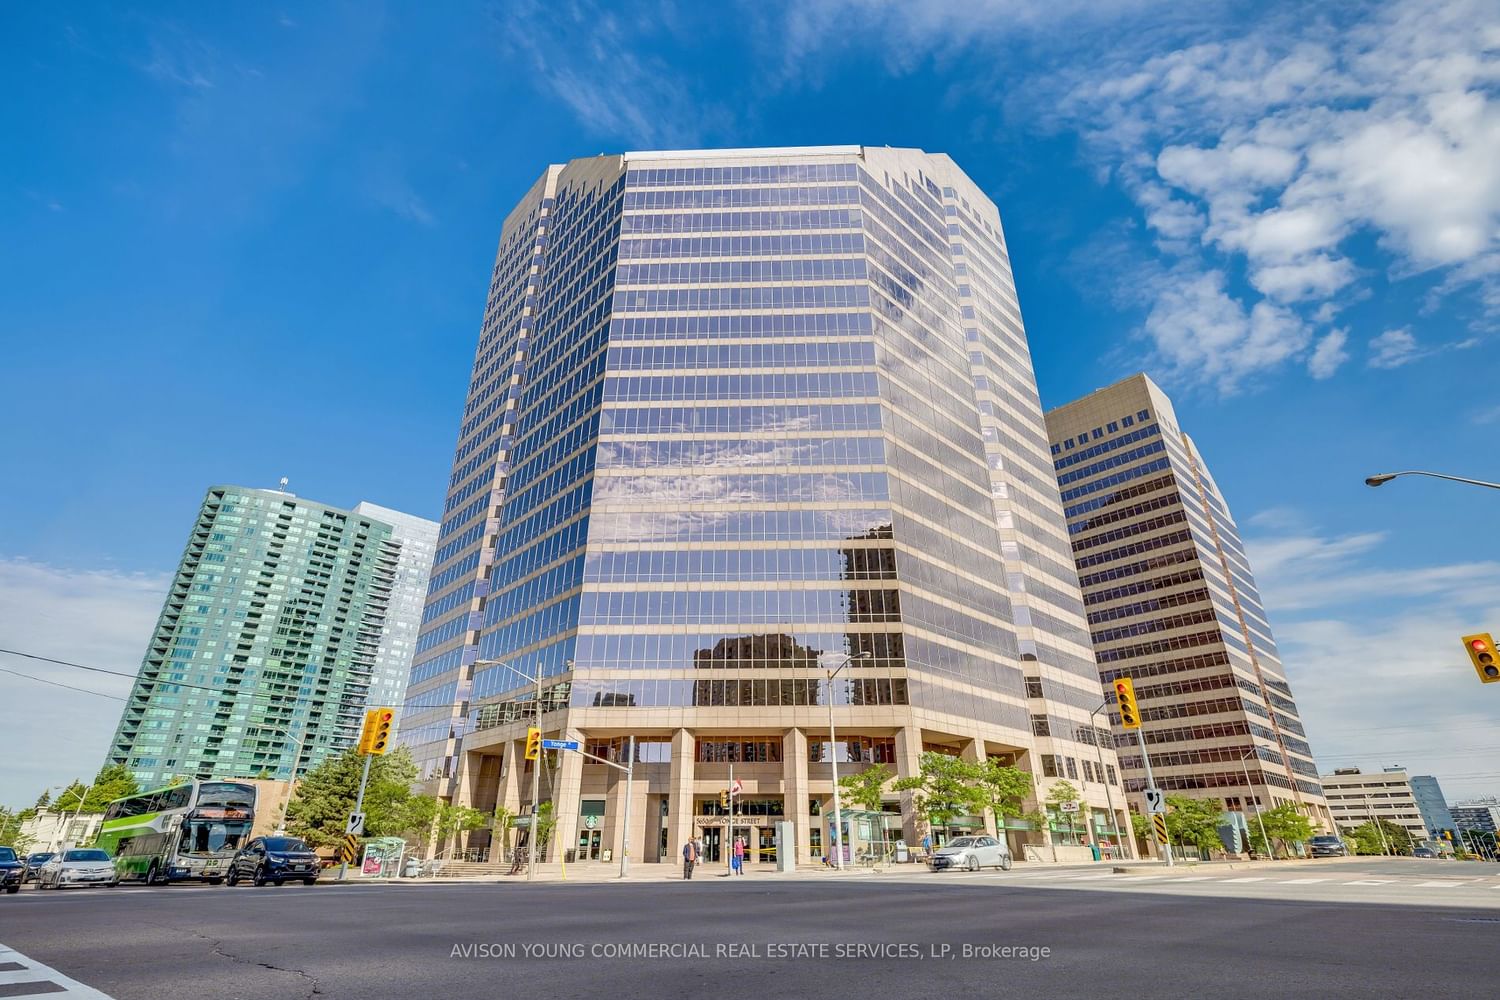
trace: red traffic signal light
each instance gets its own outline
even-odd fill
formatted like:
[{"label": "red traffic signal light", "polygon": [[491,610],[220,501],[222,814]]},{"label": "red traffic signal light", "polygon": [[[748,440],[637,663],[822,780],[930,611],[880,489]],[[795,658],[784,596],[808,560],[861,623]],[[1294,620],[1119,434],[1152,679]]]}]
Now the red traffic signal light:
[{"label": "red traffic signal light", "polygon": [[1497,660],[1494,640],[1488,632],[1463,637],[1464,645],[1479,679],[1484,683],[1492,683],[1500,681],[1500,660]]}]

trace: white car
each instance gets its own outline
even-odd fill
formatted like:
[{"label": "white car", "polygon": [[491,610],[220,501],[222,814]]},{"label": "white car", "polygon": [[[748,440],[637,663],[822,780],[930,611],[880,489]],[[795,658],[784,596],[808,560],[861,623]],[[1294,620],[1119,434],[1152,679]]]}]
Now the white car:
[{"label": "white car", "polygon": [[966,836],[953,839],[936,851],[929,862],[933,871],[949,868],[963,868],[970,871],[976,871],[983,867],[992,867],[1002,870],[1009,870],[1012,866],[1012,857],[1007,847],[995,838],[988,836]]},{"label": "white car", "polygon": [[90,885],[103,885],[112,887],[118,884],[118,877],[109,854],[102,850],[77,848],[57,853],[40,868],[37,877],[38,889],[58,889],[71,886]]}]

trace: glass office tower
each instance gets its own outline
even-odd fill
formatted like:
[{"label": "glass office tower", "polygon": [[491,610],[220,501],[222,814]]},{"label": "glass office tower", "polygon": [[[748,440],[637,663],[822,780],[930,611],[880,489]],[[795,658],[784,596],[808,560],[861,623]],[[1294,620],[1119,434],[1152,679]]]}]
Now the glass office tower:
[{"label": "glass office tower", "polygon": [[[639,858],[672,857],[687,836],[704,835],[713,857],[724,832],[717,801],[733,767],[752,855],[767,857],[776,821],[792,822],[801,859],[829,846],[830,762],[914,774],[922,751],[1010,761],[1037,773],[1039,800],[1056,779],[1081,785],[1089,808],[1060,844],[1080,850],[1086,826],[1108,837],[1121,823],[1117,760],[1089,724],[1102,699],[1090,650],[997,210],[947,156],[885,148],[823,148],[633,153],[552,165],[506,220],[496,261],[410,687],[404,732],[434,790],[482,808],[527,809],[531,779],[518,745],[530,720],[614,759],[633,736],[638,761],[631,839]],[[620,850],[624,787],[612,770],[569,753],[543,763],[543,798],[555,802],[558,843],[589,857]],[[857,817],[860,839],[919,839],[911,802],[890,794],[888,813]],[[960,820],[1024,842],[1041,831],[997,830],[993,815]]]},{"label": "glass office tower", "polygon": [[[1236,811],[1295,802],[1326,829],[1332,822],[1313,756],[1234,518],[1192,439],[1180,427],[1170,400],[1146,375],[1136,375],[1047,413],[1047,425],[1099,667],[1107,688],[1119,675],[1133,678],[1156,785],[1170,793],[1223,799]],[[1146,780],[1134,732],[1118,730],[1116,740],[1134,805]]]},{"label": "glass office tower", "polygon": [[144,787],[160,786],[173,776],[289,779],[357,741],[397,578],[400,548],[388,523],[274,490],[215,485],[205,497],[121,719],[106,763],[125,763]]},{"label": "glass office tower", "polygon": [[392,528],[392,541],[398,546],[394,580],[389,597],[385,624],[376,653],[366,704],[370,708],[403,706],[414,655],[439,528],[438,523],[365,501],[354,505],[353,513],[382,522]]}]

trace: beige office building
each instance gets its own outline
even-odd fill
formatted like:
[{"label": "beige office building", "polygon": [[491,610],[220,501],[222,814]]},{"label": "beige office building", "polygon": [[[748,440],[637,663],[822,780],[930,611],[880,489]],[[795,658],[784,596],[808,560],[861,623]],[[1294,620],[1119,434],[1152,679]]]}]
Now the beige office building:
[{"label": "beige office building", "polygon": [[[1048,413],[1047,428],[1099,668],[1111,701],[1113,679],[1124,675],[1133,679],[1156,786],[1169,793],[1223,799],[1231,809],[1296,802],[1319,827],[1327,828],[1330,818],[1312,753],[1232,515],[1193,440],[1179,426],[1170,399],[1146,375],[1136,375]],[[1110,718],[1133,809],[1138,807],[1146,776],[1136,734],[1119,728],[1117,711]]]},{"label": "beige office building", "polygon": [[[716,859],[724,827],[718,798],[733,774],[753,859],[770,860],[776,822],[789,821],[802,864],[830,848],[832,763],[846,773],[881,763],[910,776],[924,751],[1011,762],[1035,774],[1034,808],[1062,780],[1083,791],[1082,812],[1052,815],[1047,832],[976,816],[955,825],[1004,833],[1019,855],[1028,841],[1079,854],[1087,837],[1112,839],[1125,820],[1117,758],[1090,720],[1102,702],[998,210],[947,156],[913,150],[855,147],[627,153],[552,165],[505,220],[401,729],[433,791],[482,808],[529,809],[531,774],[520,750],[541,676],[542,730],[615,761],[637,740],[631,839],[637,860],[675,860],[685,839],[700,834]],[[543,762],[542,800],[554,802],[557,842],[591,860],[621,849],[626,782],[615,770],[566,751]],[[884,809],[847,816],[855,840],[921,840],[911,797],[888,792]]]},{"label": "beige office building", "polygon": [[1377,818],[1406,829],[1416,843],[1420,843],[1433,835],[1426,827],[1407,772],[1401,768],[1389,768],[1373,773],[1364,773],[1358,768],[1343,768],[1322,776],[1321,780],[1332,816],[1339,830],[1346,833]]}]

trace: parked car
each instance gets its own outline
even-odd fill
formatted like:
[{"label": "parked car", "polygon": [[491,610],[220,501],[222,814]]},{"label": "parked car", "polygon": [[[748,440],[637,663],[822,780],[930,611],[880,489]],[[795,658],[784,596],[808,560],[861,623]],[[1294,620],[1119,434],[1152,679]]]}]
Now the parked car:
[{"label": "parked car", "polygon": [[92,848],[74,848],[56,854],[40,867],[37,880],[38,889],[57,889],[80,885],[102,885],[113,887],[118,884],[118,877],[110,855],[104,850]]},{"label": "parked car", "polygon": [[1311,838],[1307,843],[1312,857],[1343,856],[1348,856],[1348,847],[1341,838],[1331,835],[1319,835]]},{"label": "parked car", "polygon": [[19,891],[23,874],[24,864],[18,857],[14,849],[9,847],[0,846],[0,883],[5,893],[12,894]]},{"label": "parked car", "polygon": [[929,861],[930,868],[935,871],[947,868],[964,868],[970,871],[976,871],[983,867],[992,867],[1002,870],[1009,870],[1012,866],[1012,858],[1007,847],[995,838],[987,836],[967,836],[955,838],[934,852]]},{"label": "parked car", "polygon": [[40,867],[54,856],[55,852],[36,852],[26,857],[21,879],[22,883],[35,880],[39,877]]},{"label": "parked car", "polygon": [[269,882],[279,886],[289,879],[299,879],[309,886],[315,883],[321,870],[319,858],[305,842],[295,837],[279,836],[255,837],[238,851],[230,863],[226,876],[227,883],[233,887],[243,878],[249,878],[255,886],[262,886]]},{"label": "parked car", "polygon": [[1413,857],[1418,858],[1435,859],[1439,857],[1438,853],[1431,848],[1418,846],[1413,851]]}]

